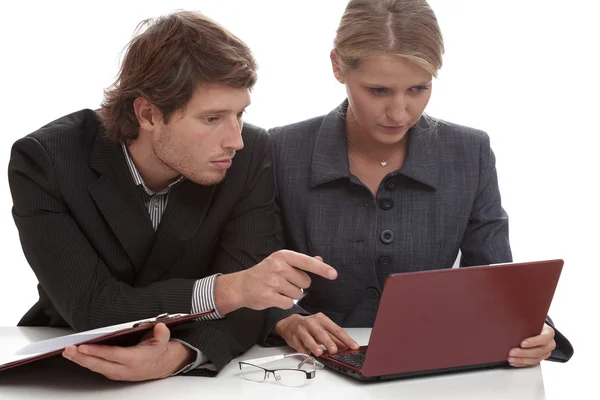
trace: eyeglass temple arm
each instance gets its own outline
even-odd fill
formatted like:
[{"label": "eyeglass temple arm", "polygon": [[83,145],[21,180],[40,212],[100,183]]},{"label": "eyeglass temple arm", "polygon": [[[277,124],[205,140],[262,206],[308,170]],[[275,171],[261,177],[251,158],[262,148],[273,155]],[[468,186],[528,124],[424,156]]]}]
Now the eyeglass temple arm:
[{"label": "eyeglass temple arm", "polygon": [[299,369],[306,363],[310,360],[315,366],[316,368],[320,369],[324,369],[324,365],[317,360],[312,356],[307,356],[304,360],[299,363],[297,367]]},{"label": "eyeglass temple arm", "polygon": [[303,353],[292,353],[290,354],[259,358],[250,360],[244,360],[243,362],[255,364],[263,364],[275,361],[280,360],[291,357],[298,356],[306,357],[307,360],[309,356],[310,355]]}]

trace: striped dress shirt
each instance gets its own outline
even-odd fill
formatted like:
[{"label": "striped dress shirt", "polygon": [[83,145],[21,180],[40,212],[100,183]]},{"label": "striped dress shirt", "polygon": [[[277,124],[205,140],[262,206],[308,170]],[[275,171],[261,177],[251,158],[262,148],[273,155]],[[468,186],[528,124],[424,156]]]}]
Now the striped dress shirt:
[{"label": "striped dress shirt", "polygon": [[[147,187],[129,154],[126,145],[122,144],[123,152],[135,185],[140,188],[145,205],[148,210],[152,225],[156,232],[168,203],[170,193],[175,186],[186,178],[181,176],[161,191],[156,192]],[[191,313],[196,313],[212,309],[216,311],[198,320],[213,320],[223,318],[217,309],[214,296],[215,278],[221,274],[216,274],[197,280],[194,285],[191,306]],[[195,362],[185,367],[179,373],[195,368],[207,361],[206,357],[197,349],[187,343],[179,341],[197,352],[198,356]]]}]

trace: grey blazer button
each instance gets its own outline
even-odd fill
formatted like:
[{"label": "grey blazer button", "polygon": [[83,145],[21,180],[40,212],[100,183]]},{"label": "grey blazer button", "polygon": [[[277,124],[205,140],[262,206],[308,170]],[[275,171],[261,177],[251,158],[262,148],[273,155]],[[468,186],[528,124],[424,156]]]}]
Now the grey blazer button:
[{"label": "grey blazer button", "polygon": [[392,263],[392,258],[389,256],[380,256],[378,260],[378,265],[381,267],[387,267],[391,265]]},{"label": "grey blazer button", "polygon": [[396,188],[397,184],[395,179],[391,178],[386,181],[384,187],[385,185],[385,189],[389,191],[393,191]]},{"label": "grey blazer button", "polygon": [[366,291],[369,297],[370,296],[372,298],[379,298],[380,295],[379,290],[373,287],[369,287]]},{"label": "grey blazer button", "polygon": [[380,200],[380,207],[384,210],[388,210],[392,209],[394,205],[394,202],[391,198],[387,197]]},{"label": "grey blazer button", "polygon": [[380,238],[383,243],[385,244],[389,244],[393,242],[394,238],[394,232],[390,230],[384,230],[381,234]]}]

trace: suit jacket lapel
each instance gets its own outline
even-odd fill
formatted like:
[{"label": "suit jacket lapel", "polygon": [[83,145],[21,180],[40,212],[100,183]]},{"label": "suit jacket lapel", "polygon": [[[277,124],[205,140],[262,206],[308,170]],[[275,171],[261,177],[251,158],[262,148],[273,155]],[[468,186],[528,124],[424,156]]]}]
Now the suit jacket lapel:
[{"label": "suit jacket lapel", "polygon": [[103,132],[99,132],[91,156],[90,166],[103,175],[89,186],[88,190],[98,208],[124,248],[137,271],[143,266],[151,250],[154,241],[155,233],[150,220],[149,215],[139,191],[132,178],[122,152],[121,145],[104,137]]},{"label": "suit jacket lapel", "polygon": [[142,271],[136,281],[136,286],[144,286],[161,278],[168,268],[174,263],[189,244],[191,239],[195,236],[209,208],[216,186],[202,186],[188,180],[184,180],[174,188],[169,197],[168,204],[157,230],[154,245]]}]

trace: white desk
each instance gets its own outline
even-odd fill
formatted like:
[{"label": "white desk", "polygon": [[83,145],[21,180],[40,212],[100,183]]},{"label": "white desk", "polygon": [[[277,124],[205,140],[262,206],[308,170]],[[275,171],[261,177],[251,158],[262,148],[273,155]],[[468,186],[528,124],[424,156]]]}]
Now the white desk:
[{"label": "white desk", "polygon": [[[31,398],[58,399],[135,398],[169,398],[202,400],[216,398],[223,400],[231,398],[246,400],[255,399],[265,400],[284,398],[288,400],[299,399],[303,400],[323,398],[328,395],[336,399],[445,399],[509,399],[546,400],[541,367],[521,369],[497,369],[458,373],[374,383],[363,383],[328,370],[317,371],[316,377],[305,386],[300,388],[283,387],[273,380],[260,383],[246,381],[240,376],[237,361],[289,352],[286,348],[264,348],[256,346],[240,358],[231,362],[216,378],[192,377],[174,377],[158,381],[131,384],[110,381],[101,376],[78,367],[66,360],[50,363],[31,364],[0,374],[0,399]],[[0,327],[0,359],[31,342],[69,333],[68,330],[52,328],[34,328]],[[348,333],[361,344],[367,344],[371,329],[348,329]],[[568,364],[551,367],[552,372],[561,368],[568,368]]]}]

